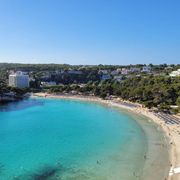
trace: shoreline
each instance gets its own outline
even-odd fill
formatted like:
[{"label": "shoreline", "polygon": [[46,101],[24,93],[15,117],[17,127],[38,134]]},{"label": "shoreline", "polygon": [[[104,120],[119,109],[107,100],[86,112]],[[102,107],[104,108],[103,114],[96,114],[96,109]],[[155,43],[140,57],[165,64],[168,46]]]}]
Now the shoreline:
[{"label": "shoreline", "polygon": [[86,101],[90,102],[94,102],[106,105],[112,107],[116,107],[116,108],[128,110],[130,112],[135,113],[135,114],[144,116],[150,119],[157,125],[162,129],[166,136],[165,138],[166,138],[168,144],[170,164],[169,169],[169,175],[166,180],[179,180],[180,178],[180,129],[180,125],[171,124],[171,125],[166,123],[152,112],[147,109],[148,108],[143,108],[139,105],[134,103],[130,103],[135,106],[131,106],[133,107],[123,104],[123,102],[118,102],[114,100],[104,100],[98,97],[91,96],[73,95],[59,95],[43,93],[36,93],[31,96],[33,97],[43,97],[59,99],[68,99]]}]

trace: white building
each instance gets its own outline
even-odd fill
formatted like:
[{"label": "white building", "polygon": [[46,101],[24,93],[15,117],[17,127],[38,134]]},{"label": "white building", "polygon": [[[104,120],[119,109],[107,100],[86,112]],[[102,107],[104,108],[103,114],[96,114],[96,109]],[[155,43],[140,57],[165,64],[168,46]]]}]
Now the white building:
[{"label": "white building", "polygon": [[130,71],[134,73],[135,72],[140,72],[140,68],[132,67],[131,66]]},{"label": "white building", "polygon": [[150,73],[152,69],[150,66],[143,66],[142,71],[143,72]]},{"label": "white building", "polygon": [[13,74],[10,74],[9,77],[9,86],[21,88],[24,88],[29,87],[29,75],[25,75],[23,72],[19,71]]},{"label": "white building", "polygon": [[122,76],[123,75],[127,75],[130,71],[130,70],[126,68],[122,68],[121,71]]},{"label": "white building", "polygon": [[120,82],[122,81],[123,77],[124,76],[117,75],[119,76],[114,76],[114,80]]},{"label": "white building", "polygon": [[41,85],[44,86],[56,86],[56,82],[55,81],[51,81],[49,82],[41,82]]},{"label": "white building", "polygon": [[83,74],[82,71],[73,70],[69,70],[68,73],[70,74],[74,74],[79,75]]},{"label": "white building", "polygon": [[171,78],[172,77],[180,76],[180,69],[176,70],[178,71],[172,71],[170,74]]},{"label": "white building", "polygon": [[114,76],[119,74],[120,73],[116,70],[114,70],[111,72],[111,76],[112,74]]},{"label": "white building", "polygon": [[111,79],[111,76],[108,74],[104,74],[101,76],[101,80],[107,80]]},{"label": "white building", "polygon": [[98,73],[101,74],[108,74],[108,70],[99,70]]}]

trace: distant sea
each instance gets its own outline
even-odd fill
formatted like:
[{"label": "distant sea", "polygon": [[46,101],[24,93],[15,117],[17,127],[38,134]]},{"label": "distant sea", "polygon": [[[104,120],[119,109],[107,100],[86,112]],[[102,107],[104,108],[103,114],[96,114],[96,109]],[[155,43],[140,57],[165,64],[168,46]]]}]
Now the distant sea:
[{"label": "distant sea", "polygon": [[29,98],[31,99],[12,103],[6,105],[0,106],[0,179],[5,180],[85,180],[162,180],[167,175],[169,162],[167,150],[163,132],[154,124],[146,118],[134,115],[121,110],[116,109],[104,106],[96,103],[73,100],[45,99],[40,98]]}]

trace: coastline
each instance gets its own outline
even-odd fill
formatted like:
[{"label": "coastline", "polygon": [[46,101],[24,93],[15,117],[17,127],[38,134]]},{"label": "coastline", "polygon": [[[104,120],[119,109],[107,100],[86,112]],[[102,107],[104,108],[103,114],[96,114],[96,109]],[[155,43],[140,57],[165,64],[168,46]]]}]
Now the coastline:
[{"label": "coastline", "polygon": [[143,108],[140,106],[135,106],[133,107],[124,105],[123,103],[112,100],[103,100],[100,98],[92,96],[93,97],[89,96],[69,95],[56,95],[44,93],[36,93],[31,96],[33,97],[44,97],[60,99],[68,99],[86,101],[99,103],[112,107],[114,107],[127,110],[134,113],[138,115],[142,115],[150,119],[155,123],[162,129],[166,136],[166,138],[168,142],[169,156],[170,160],[169,173],[169,177],[167,177],[167,180],[179,180],[180,178],[180,173],[178,167],[180,167],[180,125],[171,124],[171,125],[166,123],[163,121],[152,112],[147,109],[148,108]]}]

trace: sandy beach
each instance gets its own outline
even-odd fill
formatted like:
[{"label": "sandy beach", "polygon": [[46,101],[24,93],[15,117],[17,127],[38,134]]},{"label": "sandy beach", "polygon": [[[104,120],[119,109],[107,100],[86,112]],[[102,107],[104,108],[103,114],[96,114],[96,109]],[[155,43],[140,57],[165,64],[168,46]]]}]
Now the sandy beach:
[{"label": "sandy beach", "polygon": [[137,104],[137,105],[132,103],[132,106],[129,106],[120,101],[114,100],[103,100],[100,98],[92,96],[88,96],[68,95],[56,95],[44,93],[36,93],[31,96],[33,97],[46,97],[50,98],[69,99],[73,99],[78,100],[95,102],[104,104],[104,105],[125,109],[134,113],[145,116],[149,118],[157,124],[165,132],[169,148],[170,163],[169,172],[169,178],[168,176],[166,180],[180,180],[180,124],[168,124],[156,115],[156,113],[152,112],[146,108],[144,108],[141,106]]}]

